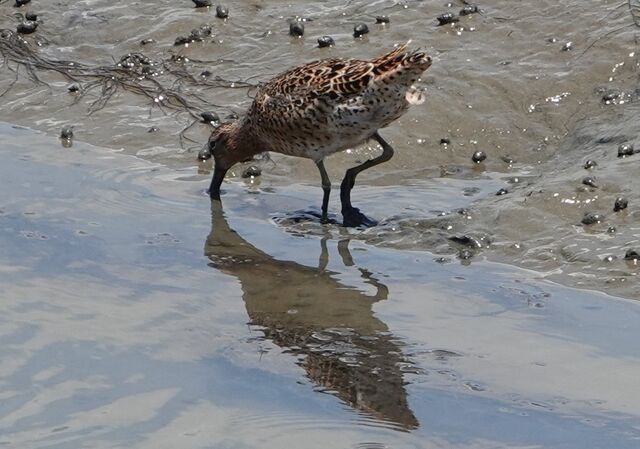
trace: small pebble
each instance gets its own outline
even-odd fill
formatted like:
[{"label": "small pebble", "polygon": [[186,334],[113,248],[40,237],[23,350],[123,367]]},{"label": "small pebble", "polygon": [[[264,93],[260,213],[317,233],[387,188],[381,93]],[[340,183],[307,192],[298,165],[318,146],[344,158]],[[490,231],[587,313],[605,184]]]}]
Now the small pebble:
[{"label": "small pebble", "polygon": [[69,85],[67,88],[70,93],[74,93],[79,91],[80,90],[80,86],[79,85],[74,83],[74,84]]},{"label": "small pebble", "polygon": [[617,228],[614,226],[612,225],[608,227],[606,232],[610,234],[615,234],[617,232]]},{"label": "small pebble", "polygon": [[459,253],[458,255],[459,259],[464,260],[469,260],[473,258],[473,252],[467,249],[462,249]]},{"label": "small pebble", "polygon": [[154,126],[153,126],[148,129],[148,133],[153,133],[159,131],[159,128]]},{"label": "small pebble", "polygon": [[31,1],[29,0],[15,0],[15,7],[20,7],[29,3]]},{"label": "small pebble", "polygon": [[62,128],[60,136],[62,139],[69,140],[73,138],[73,131],[72,127],[68,126]]},{"label": "small pebble", "polygon": [[212,72],[208,70],[205,70],[200,73],[200,75],[201,77],[206,78],[212,75]]},{"label": "small pebble", "polygon": [[257,177],[261,175],[261,169],[256,166],[252,165],[248,167],[242,172],[242,178],[250,178]]},{"label": "small pebble", "polygon": [[478,164],[486,160],[487,156],[483,151],[477,151],[473,153],[472,158],[472,159],[474,163]]},{"label": "small pebble", "polygon": [[547,40],[547,42],[551,43],[555,43],[559,41],[558,40],[556,37],[549,37]]},{"label": "small pebble", "polygon": [[496,192],[496,196],[500,196],[505,195],[509,193],[507,189],[503,188],[501,188]]},{"label": "small pebble", "polygon": [[228,8],[226,6],[218,5],[216,8],[216,17],[223,19],[224,19],[228,18],[229,14]]},{"label": "small pebble", "polygon": [[204,123],[211,123],[218,122],[220,121],[219,117],[215,112],[205,111],[200,114]]},{"label": "small pebble", "polygon": [[335,46],[335,43],[333,38],[329,36],[323,36],[319,38],[318,37],[317,43],[318,41],[318,47],[321,48],[331,47]]},{"label": "small pebble", "polygon": [[188,37],[183,36],[179,36],[175,39],[174,44],[174,46],[189,44],[191,41]]},{"label": "small pebble", "polygon": [[140,44],[143,45],[147,45],[155,42],[155,40],[151,38],[149,38],[141,40]]},{"label": "small pebble", "polygon": [[614,209],[612,209],[616,212],[626,209],[628,206],[628,201],[626,198],[622,197],[618,197],[617,199],[616,197],[614,204]]},{"label": "small pebble", "polygon": [[572,50],[573,46],[572,42],[569,41],[564,44],[561,50],[564,51],[568,51]]},{"label": "small pebble", "polygon": [[618,152],[617,157],[619,158],[623,158],[634,154],[634,146],[631,144],[623,144],[618,147]]},{"label": "small pebble", "polygon": [[476,13],[480,12],[479,11],[478,6],[474,4],[470,4],[472,5],[465,5],[460,11],[460,16],[464,16]]},{"label": "small pebble", "polygon": [[367,25],[363,23],[358,23],[360,24],[355,25],[353,32],[353,36],[357,38],[358,38],[370,32]]},{"label": "small pebble", "polygon": [[195,5],[196,8],[204,7],[208,7],[212,6],[212,4],[211,0],[192,0]]},{"label": "small pebble", "polygon": [[590,169],[594,168],[598,165],[596,161],[590,159],[586,161],[584,165],[583,164],[584,169]]},{"label": "small pebble", "polygon": [[607,92],[603,95],[602,100],[605,104],[610,104],[617,100],[620,96],[621,95],[619,91],[611,91]]},{"label": "small pebble", "polygon": [[459,18],[454,15],[455,14],[450,13],[446,13],[441,15],[436,18],[438,22],[438,26],[442,26],[448,24],[454,23],[459,21]]},{"label": "small pebble", "polygon": [[515,161],[512,157],[508,155],[505,155],[501,157],[501,160],[506,163],[511,165],[515,163]]},{"label": "small pebble", "polygon": [[302,23],[298,22],[294,22],[290,24],[289,33],[292,36],[298,37],[302,37],[304,34],[304,26]]},{"label": "small pebble", "polygon": [[640,260],[640,254],[637,250],[633,249],[629,249],[625,254],[625,260],[632,260],[636,261]]},{"label": "small pebble", "polygon": [[27,12],[26,14],[25,12],[25,19],[29,21],[37,21],[38,17],[39,16],[35,13],[31,12]]},{"label": "small pebble", "polygon": [[581,221],[582,224],[586,225],[590,225],[594,224],[599,223],[603,220],[603,216],[601,214],[590,212],[586,212],[583,217]]},{"label": "small pebble", "polygon": [[449,145],[451,142],[452,141],[448,138],[441,138],[440,141],[440,145]]},{"label": "small pebble", "polygon": [[376,19],[376,23],[379,24],[386,24],[390,23],[390,20],[388,16],[384,16],[377,16]]},{"label": "small pebble", "polygon": [[203,148],[199,151],[198,155],[198,159],[202,161],[206,161],[212,157],[211,152],[209,147],[209,143],[203,146]]},{"label": "small pebble", "polygon": [[582,184],[589,186],[589,187],[598,188],[598,187],[594,178],[592,177],[584,177],[582,180]]},{"label": "small pebble", "polygon": [[17,32],[21,34],[30,34],[36,31],[38,24],[36,21],[28,20],[23,20],[17,27]]}]

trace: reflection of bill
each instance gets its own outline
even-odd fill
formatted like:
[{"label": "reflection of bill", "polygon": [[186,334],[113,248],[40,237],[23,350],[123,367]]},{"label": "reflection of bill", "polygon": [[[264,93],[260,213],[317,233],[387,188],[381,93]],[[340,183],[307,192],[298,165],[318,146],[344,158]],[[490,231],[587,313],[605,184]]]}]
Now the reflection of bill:
[{"label": "reflection of bill", "polygon": [[[372,304],[387,297],[388,289],[364,269],[359,269],[365,282],[376,287],[376,294],[371,296],[337,281],[323,267],[313,268],[290,261],[277,260],[250,244],[229,227],[219,201],[212,201],[212,228],[205,244],[205,253],[215,268],[238,279],[241,285],[244,300],[251,324],[261,326],[266,337],[278,345],[301,357],[301,364],[310,379],[324,390],[337,396],[354,408],[382,421],[406,429],[415,429],[418,423],[407,403],[407,395],[404,386],[401,366],[407,362],[386,325],[373,315]],[[345,239],[338,247],[345,266],[353,264]],[[322,240],[321,265],[326,264],[327,256],[326,241]]]}]

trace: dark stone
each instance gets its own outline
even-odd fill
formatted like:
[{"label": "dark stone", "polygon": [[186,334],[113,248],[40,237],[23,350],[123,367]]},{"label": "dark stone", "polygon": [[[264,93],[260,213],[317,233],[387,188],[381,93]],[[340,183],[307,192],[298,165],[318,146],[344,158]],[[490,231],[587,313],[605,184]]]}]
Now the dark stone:
[{"label": "dark stone", "polygon": [[480,12],[478,6],[474,4],[469,4],[471,5],[465,5],[460,11],[460,16],[464,16]]},{"label": "dark stone", "polygon": [[618,91],[608,91],[603,95],[602,100],[605,104],[610,104],[616,101],[621,95],[622,94]]},{"label": "dark stone", "polygon": [[204,123],[216,123],[220,121],[219,117],[215,112],[205,111],[200,114]]},{"label": "dark stone", "polygon": [[200,73],[200,75],[201,77],[206,78],[212,75],[212,72],[208,70],[205,70]]},{"label": "dark stone", "polygon": [[154,126],[153,126],[148,129],[148,133],[153,133],[159,131],[159,128]]},{"label": "dark stone", "polygon": [[212,32],[212,28],[209,24],[206,24],[202,25],[198,28],[192,30],[189,37],[192,41],[202,41],[206,38],[210,36]]},{"label": "dark stone", "polygon": [[508,164],[514,164],[515,162],[515,161],[512,157],[508,155],[505,155],[501,157],[501,159],[502,161]]},{"label": "dark stone", "polygon": [[211,0],[191,0],[195,3],[195,7],[197,8],[204,7],[208,7],[212,6],[212,4]]},{"label": "dark stone", "polygon": [[248,167],[242,172],[242,178],[249,178],[258,177],[261,175],[261,171],[260,167],[259,167],[252,165]]},{"label": "dark stone", "polygon": [[38,17],[39,16],[35,13],[31,12],[27,12],[26,14],[25,12],[25,19],[29,21],[37,21]]},{"label": "dark stone", "polygon": [[446,13],[441,15],[436,18],[438,22],[438,26],[442,26],[448,24],[454,23],[459,21],[459,18],[454,15],[455,14],[450,13]]},{"label": "dark stone", "polygon": [[441,138],[440,141],[440,145],[449,145],[451,142],[450,138]]},{"label": "dark stone", "polygon": [[618,147],[618,155],[617,153],[618,158],[623,158],[634,154],[634,146],[631,144],[623,144]]},{"label": "dark stone", "polygon": [[572,42],[568,42],[564,44],[561,50],[564,51],[569,51],[573,49],[573,45]]},{"label": "dark stone", "polygon": [[625,260],[631,260],[636,261],[640,260],[640,254],[637,250],[633,249],[629,249],[625,254]]},{"label": "dark stone", "polygon": [[304,31],[305,29],[303,24],[299,22],[292,22],[290,25],[289,30],[289,34],[292,36],[298,37],[302,37],[304,35]]},{"label": "dark stone", "polygon": [[15,0],[15,4],[14,7],[20,7],[29,3],[32,0]]},{"label": "dark stone", "polygon": [[598,165],[596,161],[592,160],[587,160],[584,165],[584,169],[591,169],[597,166]]},{"label": "dark stone", "polygon": [[360,24],[355,25],[353,32],[353,36],[357,38],[358,38],[370,32],[367,25],[363,23],[358,23]]},{"label": "dark stone", "polygon": [[179,36],[175,39],[174,44],[175,46],[184,45],[189,43],[192,41],[187,37],[183,36]]},{"label": "dark stone", "polygon": [[616,197],[614,204],[614,209],[612,209],[616,212],[626,209],[628,206],[628,201],[626,198],[622,197],[618,197],[617,199]]},{"label": "dark stone", "polygon": [[596,188],[598,187],[594,178],[592,177],[586,177],[582,179],[582,184],[583,184],[590,187]]},{"label": "dark stone", "polygon": [[496,192],[496,196],[500,196],[505,195],[509,193],[507,189],[503,188],[501,188]]},{"label": "dark stone", "polygon": [[377,16],[376,19],[376,23],[379,24],[386,24],[390,23],[390,20],[388,16]]},{"label": "dark stone", "polygon": [[321,48],[332,47],[336,44],[335,43],[333,38],[329,36],[323,36],[319,38],[318,39],[318,47]]},{"label": "dark stone", "polygon": [[205,161],[211,158],[212,156],[209,146],[209,144],[207,144],[203,146],[203,148],[199,151],[198,155],[198,159],[202,161]]},{"label": "dark stone", "polygon": [[472,159],[474,163],[478,164],[486,160],[487,156],[483,151],[477,151],[473,153],[472,158]]},{"label": "dark stone", "polygon": [[449,237],[449,240],[460,245],[475,248],[482,248],[483,244],[477,239],[473,237],[466,235],[456,236]]},{"label": "dark stone", "polygon": [[609,226],[606,232],[610,234],[615,234],[617,232],[617,228],[614,226]]},{"label": "dark stone", "polygon": [[467,249],[464,249],[460,251],[458,255],[459,259],[464,260],[468,260],[472,259],[474,255],[473,252]]},{"label": "dark stone", "polygon": [[74,83],[74,84],[69,85],[67,88],[70,93],[74,93],[79,91],[80,90],[80,86],[79,85]]},{"label": "dark stone", "polygon": [[62,128],[60,136],[62,139],[69,140],[73,138],[73,131],[72,127],[68,126]]},{"label": "dark stone", "polygon": [[604,217],[600,214],[591,212],[586,212],[583,217],[581,221],[582,224],[586,225],[590,225],[594,224],[599,223],[603,220]]},{"label": "dark stone", "polygon": [[216,17],[223,19],[224,19],[228,18],[229,14],[229,11],[227,7],[226,6],[218,5],[216,8]]},{"label": "dark stone", "polygon": [[17,32],[21,34],[30,34],[36,31],[38,24],[36,21],[27,20],[23,20],[17,27]]},{"label": "dark stone", "polygon": [[148,39],[144,39],[139,43],[142,45],[147,45],[155,42],[155,40],[151,38],[146,38]]}]

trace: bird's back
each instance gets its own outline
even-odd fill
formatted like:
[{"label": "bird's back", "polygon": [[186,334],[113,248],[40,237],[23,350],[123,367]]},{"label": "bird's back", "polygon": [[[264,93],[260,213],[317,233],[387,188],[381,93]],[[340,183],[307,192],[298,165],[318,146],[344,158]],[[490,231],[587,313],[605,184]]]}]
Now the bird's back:
[{"label": "bird's back", "polygon": [[371,60],[345,59],[327,59],[308,63],[291,69],[275,77],[260,87],[245,119],[255,134],[271,151],[318,160],[329,154],[355,146],[402,115],[410,105],[421,101],[421,96],[413,86],[420,74],[430,66],[431,60],[425,53],[418,51],[408,51],[407,46],[403,45],[386,54]]}]

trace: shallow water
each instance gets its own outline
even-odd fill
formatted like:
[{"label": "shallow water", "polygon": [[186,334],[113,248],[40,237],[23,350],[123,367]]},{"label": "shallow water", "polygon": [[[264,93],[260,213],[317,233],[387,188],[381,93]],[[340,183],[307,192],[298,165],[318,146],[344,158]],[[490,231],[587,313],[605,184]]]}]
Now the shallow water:
[{"label": "shallow water", "polygon": [[[622,260],[626,251],[640,245],[637,202],[639,155],[617,160],[617,145],[637,141],[638,29],[626,1],[540,1],[533,4],[503,0],[480,5],[482,12],[465,17],[453,26],[436,27],[436,15],[461,8],[461,2],[421,1],[327,2],[233,2],[228,21],[217,19],[212,9],[193,8],[192,2],[163,0],[122,4],[104,0],[47,3],[35,2],[19,11],[37,11],[42,21],[36,33],[26,38],[44,56],[98,66],[110,65],[129,52],[141,52],[158,63],[165,61],[165,72],[157,79],[181,89],[189,98],[225,117],[230,111],[241,113],[250,101],[251,89],[192,85],[168,72],[198,76],[204,70],[230,81],[260,82],[296,63],[326,56],[370,57],[409,39],[434,55],[435,62],[419,85],[427,89],[428,99],[382,133],[397,149],[393,160],[360,176],[359,185],[387,186],[383,195],[398,195],[398,210],[368,206],[373,217],[386,219],[387,225],[364,234],[368,242],[398,248],[426,249],[447,256],[460,250],[446,238],[467,235],[492,243],[477,251],[491,259],[536,269],[565,284],[597,289],[636,299],[638,267]],[[194,121],[190,115],[171,112],[164,104],[125,90],[115,94],[105,108],[88,114],[99,90],[81,98],[66,91],[70,81],[56,73],[38,72],[42,85],[29,81],[26,70],[10,63],[0,70],[0,88],[4,93],[0,119],[57,134],[63,125],[74,124],[77,139],[134,154],[177,170],[191,166],[210,129],[208,125],[194,123],[181,142],[177,134]],[[312,163],[276,156],[263,164],[262,190],[285,184],[295,190],[297,183],[312,186],[320,197],[318,174]],[[366,145],[328,160],[328,171],[336,184],[346,166],[379,151]],[[212,38],[186,46],[173,46],[175,38],[207,22],[213,26]],[[17,22],[11,1],[0,4],[0,27],[13,29]],[[306,35],[301,39],[288,37],[288,21],[305,17]],[[606,222],[600,226],[581,226],[580,221],[585,211],[603,214]],[[362,40],[351,37],[354,23],[369,22],[371,31]],[[454,205],[464,196],[471,196],[470,211],[459,220]],[[335,37],[336,48],[318,49],[315,38],[326,33]],[[631,200],[629,210],[613,214],[613,200],[621,195]],[[451,194],[435,205],[427,190],[444,188]],[[475,167],[469,158],[476,149],[488,153],[488,161]],[[372,25],[375,15],[390,15],[390,25]],[[600,164],[591,173],[580,167],[590,157]],[[587,175],[595,176],[597,188],[586,188],[580,181]],[[602,98],[611,91],[617,93],[608,104]],[[510,194],[494,197],[499,188],[506,188]],[[298,233],[298,227],[286,225],[283,230]],[[451,139],[451,145],[439,145],[442,137]],[[609,224],[616,227],[617,234],[606,233]],[[141,46],[141,40],[151,38],[155,42]],[[355,195],[366,195],[366,189],[357,188]],[[230,175],[239,177],[241,166]],[[571,41],[571,51],[562,50]]]},{"label": "shallow water", "polygon": [[305,442],[304,447],[399,448],[636,447],[640,438],[640,399],[636,385],[640,370],[637,342],[640,316],[637,303],[541,281],[538,273],[484,261],[467,266],[438,263],[430,253],[381,248],[360,241],[349,232],[324,235],[284,233],[264,211],[307,204],[316,194],[308,188],[277,187],[270,193],[254,194],[235,183],[227,186],[223,210],[202,193],[203,176],[193,176],[190,169],[175,170],[112,151],[79,143],[65,149],[52,137],[0,123],[3,193],[0,205],[0,322],[0,446],[28,448],[83,447],[182,448],[277,447]]},{"label": "shallow water", "polygon": [[[638,155],[616,158],[620,143],[638,143],[638,32],[626,3],[601,1],[535,2],[494,1],[452,27],[435,27],[435,16],[461,7],[433,1],[233,2],[227,22],[185,0],[123,3],[100,0],[46,3],[35,0],[25,9],[38,12],[43,23],[28,39],[43,56],[105,66],[129,52],[142,52],[157,62],[184,55],[190,60],[169,65],[197,76],[204,68],[228,80],[259,82],[297,62],[328,56],[369,57],[408,39],[432,52],[436,61],[421,82],[429,99],[381,133],[396,147],[395,159],[359,176],[353,202],[381,223],[364,231],[319,225],[318,212],[321,192],[315,167],[309,161],[280,157],[260,162],[264,175],[243,181],[238,167],[223,188],[223,209],[210,207],[205,193],[211,164],[196,165],[195,156],[211,128],[194,123],[181,145],[178,133],[194,120],[131,92],[117,92],[104,109],[88,114],[97,92],[80,99],[67,91],[70,81],[55,73],[37,72],[44,84],[34,84],[14,63],[0,67],[1,120],[45,132],[41,133],[0,122],[0,308],[0,447],[161,447],[210,448],[280,447],[305,441],[305,447],[392,448],[637,447],[640,436],[637,341],[640,316],[638,291],[638,265],[622,260],[626,249],[640,248]],[[250,101],[250,88],[215,88],[179,83],[186,95],[198,95],[222,116],[243,110]],[[345,168],[376,153],[377,148],[366,145],[328,159],[328,170],[336,185]],[[174,48],[173,40],[205,22],[215,26],[212,41]],[[297,16],[309,18],[303,40],[288,37],[288,20]],[[13,2],[1,2],[0,28],[15,28]],[[75,124],[76,142],[64,149],[56,136],[66,124]],[[350,36],[354,23],[368,21],[372,32],[359,41]],[[586,210],[604,214],[603,222],[589,227],[579,224]],[[334,49],[316,49],[315,38],[330,33],[338,43]],[[621,194],[629,199],[629,209],[614,214],[612,201]],[[475,149],[489,154],[483,165],[470,162]],[[390,15],[390,26],[372,25],[377,14]],[[602,99],[612,88],[621,93],[608,105]],[[580,183],[587,175],[595,176],[597,189]],[[339,223],[336,191],[329,208]],[[599,162],[594,171],[581,168],[588,158]],[[158,78],[171,83],[171,73]]]}]

